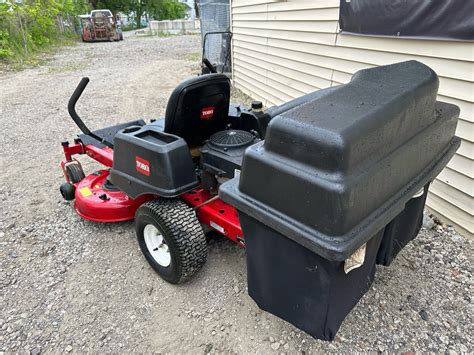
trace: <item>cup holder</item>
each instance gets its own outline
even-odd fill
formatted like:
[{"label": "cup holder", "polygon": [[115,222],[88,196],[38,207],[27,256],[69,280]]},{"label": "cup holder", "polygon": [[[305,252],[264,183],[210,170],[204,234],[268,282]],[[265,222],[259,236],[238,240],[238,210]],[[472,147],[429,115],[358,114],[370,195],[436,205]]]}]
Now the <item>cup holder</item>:
[{"label": "cup holder", "polygon": [[132,126],[125,128],[123,131],[123,133],[127,133],[126,134],[135,132],[141,129],[143,127],[139,126]]}]

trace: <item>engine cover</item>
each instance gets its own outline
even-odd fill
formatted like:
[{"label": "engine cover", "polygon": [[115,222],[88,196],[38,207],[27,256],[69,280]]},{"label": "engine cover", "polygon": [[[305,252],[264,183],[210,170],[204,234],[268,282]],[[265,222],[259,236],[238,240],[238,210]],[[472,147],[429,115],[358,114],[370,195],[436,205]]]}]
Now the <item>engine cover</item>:
[{"label": "engine cover", "polygon": [[233,178],[236,171],[240,171],[244,152],[246,148],[260,141],[256,136],[249,132],[240,130],[227,130],[218,132],[211,136],[207,144],[201,149],[201,164],[204,171],[218,177]]}]

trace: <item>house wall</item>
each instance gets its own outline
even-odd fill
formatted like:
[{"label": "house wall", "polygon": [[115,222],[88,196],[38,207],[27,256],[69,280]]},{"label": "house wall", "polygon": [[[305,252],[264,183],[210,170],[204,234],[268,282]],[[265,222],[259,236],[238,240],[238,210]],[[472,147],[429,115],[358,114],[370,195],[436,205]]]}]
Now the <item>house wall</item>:
[{"label": "house wall", "polygon": [[262,100],[266,106],[279,104],[312,91],[348,82],[353,74],[360,69],[414,59],[426,64],[437,72],[440,79],[439,100],[455,104],[462,108],[456,134],[462,139],[461,147],[432,185],[427,203],[430,210],[444,221],[453,224],[461,233],[473,237],[474,230],[474,44],[468,42],[372,37],[338,34],[339,0],[320,0],[316,1],[300,0],[277,1],[249,0],[232,0],[233,59],[233,77],[235,86],[256,99]]}]

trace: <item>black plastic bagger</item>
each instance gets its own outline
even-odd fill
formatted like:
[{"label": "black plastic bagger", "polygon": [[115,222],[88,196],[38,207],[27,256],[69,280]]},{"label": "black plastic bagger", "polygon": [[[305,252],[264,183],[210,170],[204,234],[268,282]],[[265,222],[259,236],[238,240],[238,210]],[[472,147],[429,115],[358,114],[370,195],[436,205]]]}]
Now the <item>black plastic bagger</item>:
[{"label": "black plastic bagger", "polygon": [[[284,319],[317,338],[332,340],[345,317],[369,288],[373,280],[377,258],[382,240],[396,242],[404,237],[396,233],[385,235],[390,223],[406,208],[407,203],[443,169],[461,142],[454,136],[459,112],[456,106],[436,101],[438,77],[430,68],[415,61],[358,71],[349,84],[339,86],[326,95],[315,98],[277,116],[270,121],[265,140],[248,148],[244,156],[241,175],[223,184],[219,193],[222,199],[237,207],[247,247],[248,285],[249,294],[261,308]],[[391,259],[399,251],[386,247],[385,254]],[[418,225],[408,214],[408,222],[412,223]]]}]

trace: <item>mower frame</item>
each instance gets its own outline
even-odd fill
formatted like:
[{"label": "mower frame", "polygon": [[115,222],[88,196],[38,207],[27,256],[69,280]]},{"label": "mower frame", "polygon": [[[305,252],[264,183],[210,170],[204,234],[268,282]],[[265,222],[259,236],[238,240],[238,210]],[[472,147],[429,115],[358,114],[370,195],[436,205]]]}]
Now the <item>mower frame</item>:
[{"label": "mower frame", "polygon": [[[115,222],[133,220],[137,209],[145,202],[160,198],[160,196],[148,194],[141,195],[134,200],[121,191],[112,191],[104,186],[110,171],[103,169],[88,175],[79,182],[72,182],[65,167],[70,163],[81,164],[73,157],[77,155],[86,155],[108,168],[113,168],[113,148],[107,146],[100,148],[91,144],[83,144],[79,138],[70,145],[68,141],[62,142],[63,151],[65,156],[60,165],[67,182],[73,185],[76,190],[74,208],[79,215],[86,219],[98,222]],[[200,223],[228,238],[241,247],[246,247],[237,212],[235,208],[221,200],[217,195],[213,195],[203,188],[199,187],[179,196],[185,203],[195,210]],[[75,121],[81,118],[72,114]],[[87,131],[87,135],[94,132]],[[113,210],[109,207],[114,205]],[[97,201],[98,198],[103,202]]]}]

